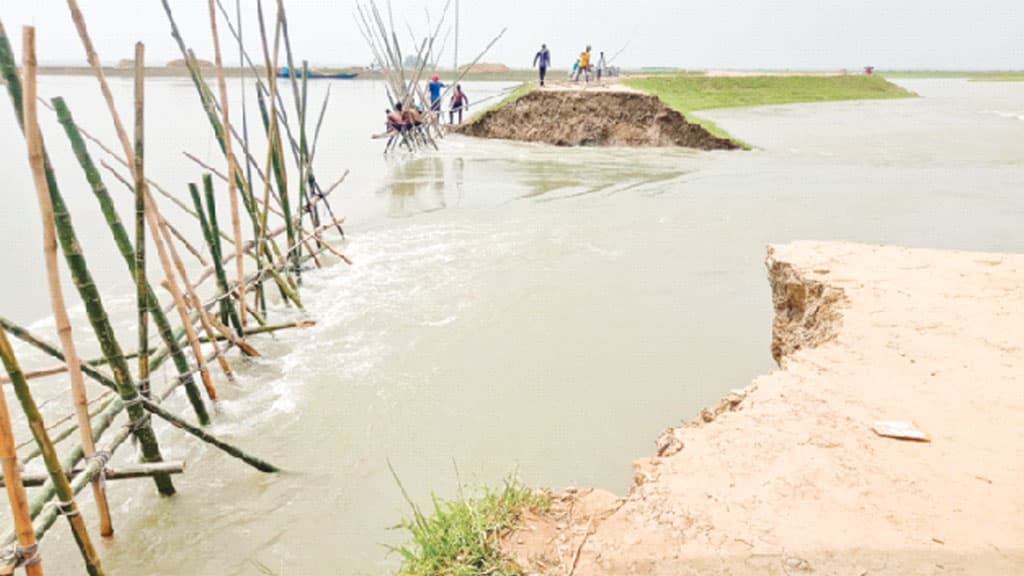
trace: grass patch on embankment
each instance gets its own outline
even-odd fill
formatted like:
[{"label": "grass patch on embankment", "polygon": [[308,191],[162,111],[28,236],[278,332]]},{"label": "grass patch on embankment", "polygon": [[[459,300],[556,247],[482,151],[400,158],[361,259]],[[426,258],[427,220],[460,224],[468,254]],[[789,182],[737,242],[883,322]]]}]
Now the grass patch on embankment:
[{"label": "grass patch on embankment", "polygon": [[876,75],[851,75],[823,76],[815,75],[718,77],[714,76],[683,75],[679,76],[662,76],[626,79],[625,84],[655,95],[668,105],[706,128],[714,135],[738,141],[712,122],[694,115],[694,111],[721,108],[849,100],[905,98],[916,95]]},{"label": "grass patch on embankment", "polygon": [[466,123],[469,124],[475,121],[488,112],[501,108],[538,89],[540,86],[536,83],[527,82],[522,84],[499,100],[490,104],[485,108],[476,112],[469,116]]},{"label": "grass patch on embankment", "polygon": [[402,576],[475,576],[480,575],[503,576],[517,576],[523,572],[520,567],[502,556],[500,549],[500,538],[516,526],[523,512],[527,510],[547,511],[551,504],[550,494],[534,492],[511,477],[499,488],[482,488],[468,498],[446,501],[433,498],[433,510],[428,517],[414,504],[412,517],[404,519],[399,527],[409,533],[408,543],[392,549],[402,555],[403,562],[398,574]]}]

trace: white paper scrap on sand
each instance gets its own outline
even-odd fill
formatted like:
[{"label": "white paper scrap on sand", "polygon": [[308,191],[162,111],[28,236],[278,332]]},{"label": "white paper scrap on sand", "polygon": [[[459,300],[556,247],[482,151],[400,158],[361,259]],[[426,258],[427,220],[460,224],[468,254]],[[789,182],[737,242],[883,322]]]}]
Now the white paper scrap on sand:
[{"label": "white paper scrap on sand", "polygon": [[931,442],[930,436],[917,428],[913,422],[898,422],[894,421],[890,422],[882,421],[874,423],[872,428],[874,432],[880,436],[899,439],[923,442]]}]

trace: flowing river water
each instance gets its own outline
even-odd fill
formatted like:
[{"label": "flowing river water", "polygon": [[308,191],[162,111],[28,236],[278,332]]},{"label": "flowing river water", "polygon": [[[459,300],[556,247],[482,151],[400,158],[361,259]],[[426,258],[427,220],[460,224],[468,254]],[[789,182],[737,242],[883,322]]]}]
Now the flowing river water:
[{"label": "flowing river water", "polygon": [[[171,429],[158,428],[167,458],[187,460],[187,473],[175,478],[180,495],[161,500],[147,480],[108,484],[118,536],[100,547],[110,574],[380,574],[394,570],[399,558],[385,547],[403,538],[391,528],[409,510],[386,466],[389,459],[414,500],[428,506],[431,493],[450,498],[463,485],[494,484],[513,472],[531,486],[599,486],[624,494],[631,480],[631,460],[651,454],[655,435],[773,367],[769,353],[771,302],[763,265],[766,244],[799,239],[839,239],[925,247],[1024,252],[1024,84],[915,79],[902,83],[923,98],[778,106],[708,112],[706,116],[755,147],[753,151],[708,153],[663,149],[574,149],[449,137],[438,152],[385,161],[381,142],[367,139],[383,125],[383,85],[369,81],[335,82],[316,165],[322,181],[353,171],[331,201],[346,216],[352,266],[337,265],[304,275],[305,314],[280,309],[276,317],[311,317],[317,326],[253,340],[264,357],[234,361],[238,382],[223,383],[212,430],[289,470],[283,475],[263,476]],[[7,105],[0,106],[0,147],[6,159],[0,227],[1,313],[52,336],[35,203],[22,142]],[[201,172],[180,155],[184,148],[219,166],[218,152],[191,87],[183,78],[148,81],[149,175],[181,194]],[[44,132],[92,267],[128,342],[134,338],[133,289],[60,130],[48,115]],[[66,96],[80,123],[107,141],[115,142],[94,83],[90,78],[43,77],[40,94]],[[63,524],[44,541],[43,557],[54,573],[77,573],[81,565]],[[503,92],[507,84],[466,84],[467,93],[478,100]],[[130,83],[117,79],[115,89],[125,112],[129,111]],[[51,363],[19,345],[25,365],[42,367]],[[72,310],[79,336],[88,337],[80,306]],[[67,383],[57,379],[37,389],[56,395]],[[88,490],[81,494],[89,522],[95,522]],[[325,84],[315,83],[311,103],[323,95]],[[130,199],[123,194],[122,215],[128,216]]]}]

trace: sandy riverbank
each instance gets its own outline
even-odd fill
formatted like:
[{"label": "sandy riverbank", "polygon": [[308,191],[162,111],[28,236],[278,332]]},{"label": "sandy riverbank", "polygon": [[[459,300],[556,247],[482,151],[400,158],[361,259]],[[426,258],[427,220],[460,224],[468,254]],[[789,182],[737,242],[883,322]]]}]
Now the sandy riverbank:
[{"label": "sandy riverbank", "polygon": [[[776,311],[772,350],[782,366],[703,412],[692,424],[666,431],[657,441],[656,456],[634,462],[634,485],[624,499],[602,491],[572,490],[558,497],[550,515],[528,517],[522,528],[505,539],[505,552],[534,573],[587,575],[780,574],[1024,574],[1024,429],[1019,425],[1024,408],[1024,329],[1024,256],[906,249],[842,243],[804,242],[770,248],[767,263]],[[933,438],[929,444],[880,438],[871,431],[875,421],[913,421]]]}]

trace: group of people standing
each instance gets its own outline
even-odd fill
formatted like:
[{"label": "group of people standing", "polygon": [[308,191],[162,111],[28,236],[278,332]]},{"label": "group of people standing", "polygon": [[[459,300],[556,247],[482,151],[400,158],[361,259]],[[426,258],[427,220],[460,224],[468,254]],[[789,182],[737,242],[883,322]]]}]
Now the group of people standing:
[{"label": "group of people standing", "polygon": [[[589,44],[576,61],[569,76],[574,82],[578,82],[581,76],[589,83],[592,72],[596,71],[596,77],[599,82],[608,67],[603,50],[599,55],[596,66],[591,63],[591,52],[592,48]],[[545,86],[546,75],[551,63],[551,56],[546,44],[542,44],[541,49],[536,54],[532,65],[538,67],[540,86]]]},{"label": "group of people standing", "polygon": [[[449,124],[454,124],[454,117],[457,112],[459,119],[459,125],[463,120],[463,112],[468,110],[469,103],[469,99],[463,91],[460,84],[456,84],[449,103]],[[428,86],[430,94],[431,104],[431,110],[441,115],[441,100],[442,90],[446,85],[440,82],[439,76],[434,74]]]},{"label": "group of people standing", "polygon": [[[417,106],[404,107],[401,101],[394,104],[394,110],[386,110],[387,133],[408,131],[420,127],[423,123],[421,107]],[[463,123],[463,112],[468,111],[469,101],[468,96],[464,93],[460,84],[456,84],[449,103],[449,124],[455,124],[455,114],[458,114],[458,124]],[[434,75],[428,85],[430,96],[430,109],[443,120],[442,105],[442,90],[446,85],[441,82],[438,75]]]}]

